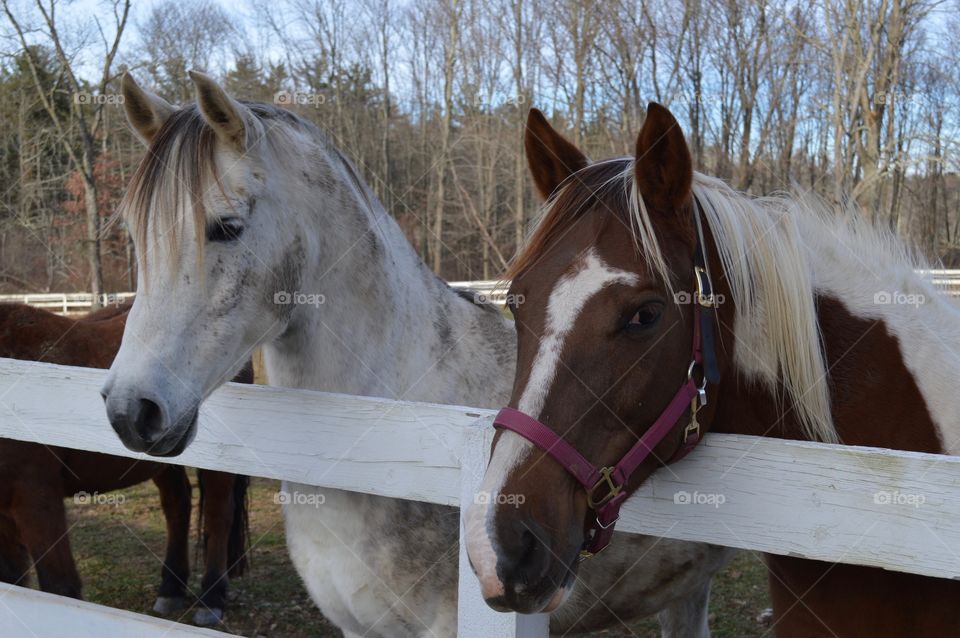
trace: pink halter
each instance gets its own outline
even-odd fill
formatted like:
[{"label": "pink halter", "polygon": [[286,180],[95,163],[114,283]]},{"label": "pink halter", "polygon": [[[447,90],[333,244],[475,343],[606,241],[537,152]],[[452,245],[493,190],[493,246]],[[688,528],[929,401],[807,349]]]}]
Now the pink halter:
[{"label": "pink halter", "polygon": [[[622,458],[613,466],[597,468],[550,428],[523,412],[507,407],[500,410],[493,425],[512,431],[527,439],[555,459],[585,487],[589,507],[597,513],[580,553],[581,560],[591,557],[609,545],[623,503],[629,495],[626,485],[632,475],[666,436],[673,430],[684,413],[689,409],[691,422],[684,428],[682,444],[666,463],[671,463],[684,457],[696,446],[702,436],[696,414],[706,403],[706,384],[720,381],[713,348],[715,303],[712,285],[705,264],[699,202],[695,198],[698,239],[695,256],[696,294],[694,298],[694,319],[692,356],[686,380],[654,423]],[[703,380],[698,384],[694,372],[699,368],[703,373]],[[704,341],[707,347],[706,362],[704,355]]]}]

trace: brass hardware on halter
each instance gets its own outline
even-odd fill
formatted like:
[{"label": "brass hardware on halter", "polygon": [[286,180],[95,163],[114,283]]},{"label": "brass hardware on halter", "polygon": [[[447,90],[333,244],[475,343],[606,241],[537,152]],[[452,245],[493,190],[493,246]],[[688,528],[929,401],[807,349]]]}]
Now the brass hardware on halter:
[{"label": "brass hardware on halter", "polygon": [[699,266],[695,266],[694,271],[696,282],[696,287],[697,303],[703,307],[712,309],[715,305],[715,298],[709,276],[704,267]]},{"label": "brass hardware on halter", "polygon": [[[685,444],[691,435],[699,437],[700,433],[700,425],[698,419],[698,412],[706,403],[706,381],[704,380],[701,386],[697,388],[697,394],[692,397],[690,411],[691,419],[689,424],[684,428],[683,437],[683,441]],[[690,369],[690,373],[692,373],[693,367],[693,362]]]},{"label": "brass hardware on halter", "polygon": [[699,410],[699,406],[697,406],[697,400],[695,397],[692,401],[691,410],[691,421],[684,429],[683,438],[683,442],[686,443],[689,437],[693,435],[698,437],[700,433],[700,425],[697,417],[697,413]]},{"label": "brass hardware on halter", "polygon": [[[612,475],[615,469],[614,467],[605,467],[600,470],[601,479],[590,489],[587,495],[588,504],[591,509],[597,509],[616,497],[623,490],[623,485],[616,485],[612,479]],[[602,498],[598,500],[594,498],[594,493],[602,486],[606,486],[608,491]]]},{"label": "brass hardware on halter", "polygon": [[[601,552],[604,548],[602,548],[596,551],[591,551],[582,547],[579,553],[578,558],[578,562],[581,562],[590,558]],[[612,528],[620,519],[619,515],[612,521],[605,525],[600,522],[599,516],[597,517],[596,522],[598,529],[606,530]],[[613,468],[605,468],[609,470]]]}]

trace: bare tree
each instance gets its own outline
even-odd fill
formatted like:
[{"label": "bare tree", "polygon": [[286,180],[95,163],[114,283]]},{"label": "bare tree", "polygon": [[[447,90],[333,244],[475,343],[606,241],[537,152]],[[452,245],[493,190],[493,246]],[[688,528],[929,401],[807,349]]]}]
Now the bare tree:
[{"label": "bare tree", "polygon": [[209,0],[188,3],[177,0],[167,0],[154,6],[139,30],[143,35],[143,44],[146,55],[146,64],[158,88],[174,101],[185,102],[192,99],[193,90],[187,74],[189,69],[198,69],[210,72],[225,72],[226,59],[231,50],[230,45],[239,33],[239,27],[220,5]]},{"label": "bare tree", "polygon": [[[46,4],[38,0],[36,6],[43,19],[38,31],[52,48],[63,73],[67,85],[74,96],[75,107],[71,112],[70,121],[65,121],[54,105],[52,96],[45,91],[39,76],[39,63],[28,41],[28,29],[13,13],[7,0],[3,0],[4,11],[15,31],[25,54],[39,97],[56,129],[73,165],[83,178],[86,217],[87,245],[86,256],[95,308],[99,304],[103,289],[103,278],[101,258],[100,215],[95,171],[97,155],[97,139],[101,133],[107,86],[113,80],[112,68],[131,8],[129,0],[113,0],[114,36],[109,40],[98,19],[93,19],[104,48],[104,56],[94,98],[87,93],[73,66],[76,55],[68,53],[61,38],[57,18],[58,4],[53,0]],[[79,131],[79,144],[74,143],[70,130],[74,125]],[[93,102],[92,108],[85,107],[88,102]]]}]

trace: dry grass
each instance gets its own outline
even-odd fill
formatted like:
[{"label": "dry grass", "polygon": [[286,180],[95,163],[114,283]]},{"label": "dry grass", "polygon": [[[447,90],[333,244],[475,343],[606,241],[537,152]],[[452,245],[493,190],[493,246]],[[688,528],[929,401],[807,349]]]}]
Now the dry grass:
[{"label": "dry grass", "polygon": [[[74,552],[83,581],[85,597],[90,601],[143,613],[150,613],[158,584],[164,545],[164,528],[156,490],[149,482],[138,487],[122,491],[123,502],[119,506],[101,505],[76,505],[68,500],[68,513]],[[251,494],[251,570],[247,575],[232,582],[229,607],[223,631],[248,636],[304,638],[328,638],[340,636],[340,632],[326,621],[309,599],[287,555],[281,513],[273,498],[278,486],[277,482],[254,478]],[[765,569],[758,557],[744,552],[715,580],[711,619],[714,636],[722,638],[747,638],[764,635],[767,627],[756,618],[769,604],[766,591]],[[649,620],[597,634],[617,638],[656,638],[660,635],[656,623]],[[190,586],[197,590],[202,573],[194,567]],[[171,619],[189,623],[193,611],[188,610]]]}]

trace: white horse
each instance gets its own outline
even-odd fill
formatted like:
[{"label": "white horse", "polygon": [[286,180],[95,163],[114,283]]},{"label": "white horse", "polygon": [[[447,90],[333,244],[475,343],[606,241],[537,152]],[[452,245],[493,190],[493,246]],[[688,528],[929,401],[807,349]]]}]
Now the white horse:
[{"label": "white horse", "polygon": [[[200,402],[238,370],[254,348],[262,345],[269,382],[279,386],[487,407],[503,405],[509,396],[515,362],[515,335],[511,322],[453,291],[423,264],[348,160],[312,125],[281,108],[234,100],[209,78],[192,72],[199,104],[177,109],[124,77],[123,89],[128,120],[150,149],[133,179],[121,209],[139,254],[138,292],[122,343],[103,390],[109,421],[128,448],[160,456],[178,455],[193,439]],[[317,606],[348,636],[454,636],[456,632],[458,511],[453,508],[324,489],[325,506],[285,505],[284,511],[290,556]],[[665,636],[706,636],[710,577],[726,562],[731,550],[706,545],[635,536],[617,539],[610,550],[584,566],[572,600],[551,620],[553,631],[593,630],[659,611]],[[286,491],[313,494],[321,489],[304,485],[284,485]]]}]

